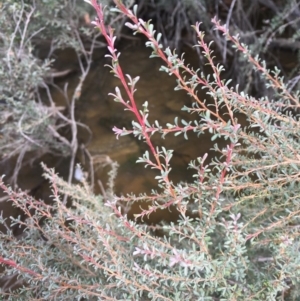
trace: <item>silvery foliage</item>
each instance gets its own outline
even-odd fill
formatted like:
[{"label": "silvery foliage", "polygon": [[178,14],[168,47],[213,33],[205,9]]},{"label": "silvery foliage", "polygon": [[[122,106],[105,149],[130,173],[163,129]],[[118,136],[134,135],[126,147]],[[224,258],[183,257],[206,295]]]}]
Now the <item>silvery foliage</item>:
[{"label": "silvery foliage", "polygon": [[[83,24],[83,12],[88,13],[88,10],[83,10],[81,1],[68,1],[64,0],[52,1],[24,1],[9,0],[0,4],[0,24],[1,28],[0,43],[0,134],[0,157],[4,160],[14,156],[18,156],[18,164],[21,163],[26,153],[31,151],[31,159],[45,153],[50,153],[65,156],[69,155],[71,150],[67,143],[63,143],[58,137],[57,131],[69,126],[67,119],[62,116],[61,109],[55,106],[48,86],[52,81],[52,73],[53,54],[56,50],[70,47],[77,52],[78,56],[82,55],[82,36],[87,43],[95,33]],[[41,51],[46,44],[49,52]]]},{"label": "silvery foliage", "polygon": [[[299,162],[299,123],[297,113],[299,102],[299,94],[288,90],[278,71],[270,72],[257,56],[253,58],[246,45],[240,43],[238,37],[233,37],[215,20],[215,25],[252,64],[255,70],[265,77],[276,98],[255,99],[221,79],[222,66],[214,64],[212,52],[204,41],[202,32],[195,26],[199,41],[199,46],[214,71],[213,76],[207,76],[200,71],[187,68],[182,58],[168,49],[162,50],[167,60],[162,70],[171,75],[177,74],[177,89],[185,89],[195,101],[182,109],[192,113],[189,121],[175,119],[173,124],[161,125],[163,121],[151,124],[148,119],[151,113],[146,102],[140,112],[144,125],[134,121],[131,129],[113,129],[118,136],[131,134],[143,140],[145,133],[159,133],[163,136],[181,133],[188,139],[188,131],[197,132],[200,141],[203,133],[208,131],[215,142],[214,150],[220,154],[208,162],[207,154],[197,158],[189,163],[188,167],[194,171],[194,182],[176,184],[166,180],[171,169],[172,150],[157,147],[156,152],[164,163],[157,178],[158,190],[149,195],[116,197],[113,193],[113,180],[116,175],[114,168],[110,175],[111,190],[107,199],[91,194],[87,184],[69,185],[59,178],[52,170],[46,169],[46,178],[52,182],[54,206],[48,206],[21,193],[13,191],[1,184],[11,198],[29,217],[26,221],[14,220],[26,226],[25,235],[17,241],[10,232],[0,238],[7,244],[0,244],[1,260],[9,267],[7,272],[19,274],[24,285],[17,294],[8,296],[8,300],[186,300],[296,300],[299,296]],[[168,208],[170,203],[177,207],[181,215],[177,223],[157,225],[160,236],[154,235],[153,228],[129,220],[122,212],[120,202],[144,201],[150,206],[139,215],[142,217],[159,209]],[[126,24],[135,31],[147,33],[148,41],[146,45],[153,49],[152,57],[163,56],[159,49],[163,49],[150,22],[139,21]],[[137,162],[156,168],[156,164],[149,153],[145,153]],[[73,201],[73,206],[67,209],[62,202],[60,193],[67,194]],[[196,101],[197,91],[201,88],[207,91],[207,100]],[[234,115],[229,113],[241,113],[247,117],[247,124],[242,126]],[[116,89],[115,101],[130,106],[124,100],[120,89]],[[138,86],[138,78],[127,77],[133,92]],[[225,107],[228,113],[226,121],[224,116],[217,112]],[[111,68],[117,74],[118,62],[114,60]],[[136,9],[127,13],[134,20]]]}]

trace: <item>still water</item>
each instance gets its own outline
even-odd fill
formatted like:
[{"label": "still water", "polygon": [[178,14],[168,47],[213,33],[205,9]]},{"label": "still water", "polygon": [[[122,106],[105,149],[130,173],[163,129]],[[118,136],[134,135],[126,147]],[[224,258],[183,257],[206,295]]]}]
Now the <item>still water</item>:
[{"label": "still water", "polygon": [[[143,163],[135,164],[136,160],[148,149],[146,144],[131,136],[123,136],[117,140],[112,131],[113,126],[131,129],[131,122],[134,118],[133,114],[124,110],[122,105],[113,101],[113,97],[107,95],[114,91],[116,86],[120,86],[119,80],[110,73],[108,67],[103,66],[110,62],[103,57],[96,61],[86,81],[81,98],[77,106],[78,119],[90,127],[93,133],[93,138],[87,147],[92,156],[108,155],[120,165],[116,182],[116,193],[120,194],[149,192],[158,185],[154,178],[158,173],[148,168],[144,168]],[[150,51],[141,43],[128,45],[125,40],[118,48],[121,53],[120,62],[124,72],[131,75],[131,77],[140,76],[140,80],[137,85],[136,101],[140,109],[146,100],[149,104],[149,120],[151,124],[157,119],[162,126],[173,122],[176,115],[180,119],[190,120],[191,116],[180,109],[185,105],[191,106],[192,100],[184,91],[174,91],[176,84],[174,77],[160,71],[161,59],[149,59]],[[192,180],[191,170],[186,169],[188,162],[209,151],[212,146],[209,135],[198,137],[190,132],[186,141],[182,135],[176,137],[172,134],[163,139],[157,134],[153,136],[154,145],[174,150],[174,155],[171,162],[172,166],[171,178],[174,183]],[[198,61],[197,54],[190,49],[186,49],[189,51],[187,59],[189,63],[196,65]],[[151,219],[157,221],[162,218],[168,220],[172,217],[168,211],[154,215]],[[96,178],[105,179],[106,168],[100,166],[96,172]],[[131,214],[140,210],[138,203],[130,212]],[[100,192],[99,188],[95,184],[96,192]],[[193,114],[193,118],[198,117]]]},{"label": "still water", "polygon": [[[114,92],[116,86],[120,86],[119,80],[110,73],[110,68],[103,66],[111,62],[105,56],[105,50],[101,49],[96,52],[91,70],[86,80],[79,100],[76,105],[76,112],[77,120],[87,125],[93,133],[92,138],[87,145],[87,132],[83,130],[79,131],[78,139],[80,144],[85,144],[94,160],[95,178],[94,192],[101,193],[100,183],[105,187],[109,167],[103,164],[108,156],[119,164],[118,174],[116,179],[115,188],[116,195],[124,195],[128,193],[149,193],[158,187],[155,178],[157,173],[149,168],[144,168],[143,164],[136,164],[136,160],[148,149],[146,144],[131,136],[121,137],[117,140],[112,130],[114,126],[120,128],[124,127],[130,129],[134,117],[132,113],[125,111],[122,105],[113,101],[113,97],[107,94]],[[172,123],[175,117],[181,119],[190,120],[198,116],[190,115],[180,109],[185,105],[190,106],[193,100],[183,91],[173,91],[176,85],[175,78],[159,71],[162,62],[159,58],[149,60],[150,52],[140,40],[134,44],[130,41],[123,41],[118,45],[118,49],[121,53],[120,61],[124,73],[129,74],[133,77],[140,76],[140,80],[137,85],[136,101],[140,109],[146,100],[149,104],[149,120],[151,124],[157,119],[162,127],[167,123]],[[181,136],[167,135],[165,140],[157,134],[153,136],[154,145],[174,150],[173,157],[171,161],[172,169],[170,177],[174,183],[192,181],[191,170],[186,169],[188,162],[208,152],[211,158],[215,155],[211,150],[213,145],[209,135],[203,135],[198,138],[192,133],[188,133],[188,141]],[[69,167],[69,159],[57,158],[48,155],[22,169],[19,178],[19,187],[31,191],[34,196],[47,201],[51,193],[47,184],[41,176],[42,172],[40,165],[41,160],[49,167],[53,167],[63,177],[67,178]],[[66,78],[61,79],[56,82],[61,88],[67,81],[70,94],[74,91],[80,74],[77,70],[77,57],[67,50],[58,55],[55,66],[58,70],[70,68],[76,70]],[[198,54],[190,48],[184,49],[186,62],[197,68],[198,64]],[[167,221],[176,218],[170,211],[158,212],[151,216],[151,222],[157,222],[163,219]],[[66,106],[65,100],[59,92],[53,90],[53,97],[58,106]],[[88,169],[87,158],[79,150],[76,162],[81,164],[84,169]],[[13,169],[13,161],[2,167],[2,174],[11,174]],[[129,213],[130,216],[140,210],[139,203],[135,205]],[[199,96],[203,99],[208,97],[204,94]],[[6,216],[12,213],[6,210]],[[245,118],[240,118],[244,124]],[[209,69],[202,72],[209,73]],[[199,88],[199,94],[203,92]]]},{"label": "still water", "polygon": [[[155,179],[157,172],[145,167],[142,163],[136,164],[136,160],[148,149],[146,144],[131,136],[121,137],[117,140],[112,130],[113,126],[131,129],[131,122],[134,118],[133,114],[124,110],[122,105],[113,101],[113,97],[107,94],[114,92],[116,86],[120,86],[119,80],[110,73],[110,68],[103,66],[111,62],[105,57],[105,50],[101,48],[95,56],[91,70],[84,84],[80,99],[76,105],[76,112],[77,120],[87,125],[93,133],[91,141],[87,144],[88,133],[84,130],[79,131],[79,144],[85,144],[94,160],[95,178],[94,193],[101,193],[101,183],[105,188],[109,167],[103,164],[108,156],[113,160],[118,162],[119,167],[115,185],[115,191],[117,195],[124,195],[128,193],[151,193],[151,189],[157,189],[157,183]],[[175,116],[180,119],[191,120],[190,115],[180,110],[184,105],[191,106],[192,100],[184,91],[174,91],[176,84],[175,79],[167,74],[159,71],[162,61],[158,59],[149,59],[150,50],[145,47],[144,43],[139,41],[134,44],[130,41],[123,41],[117,46],[121,54],[120,62],[124,72],[132,77],[140,76],[140,80],[137,85],[136,100],[138,107],[142,108],[143,102],[148,101],[150,124],[158,120],[161,126],[165,127],[166,123],[173,123]],[[187,141],[181,135],[176,137],[172,134],[168,135],[163,139],[156,133],[152,139],[155,146],[174,150],[173,157],[171,161],[172,169],[170,176],[171,180],[175,183],[192,180],[191,170],[186,169],[189,161],[210,151],[212,144],[208,135],[197,138],[195,134],[189,132]],[[21,172],[19,176],[19,187],[32,192],[36,198],[41,198],[47,201],[51,194],[47,182],[43,181],[40,162],[44,161],[48,167],[53,167],[63,177],[67,177],[69,160],[45,156],[32,165],[28,165]],[[58,56],[54,67],[60,70],[71,68],[76,70],[66,78],[58,80],[56,84],[62,87],[67,80],[70,94],[74,91],[80,74],[76,69],[76,58],[71,52],[65,51]],[[174,219],[170,211],[154,213],[151,217],[151,222]],[[188,47],[186,58],[187,62],[197,67],[198,63],[197,53]],[[66,106],[64,98],[58,91],[53,90],[53,98],[58,106]],[[84,169],[88,169],[87,157],[79,150],[76,160],[82,165]],[[140,205],[136,203],[128,215],[130,216],[140,210]],[[5,168],[8,175],[12,172],[13,166],[8,164]],[[197,118],[196,114],[191,118]]]}]

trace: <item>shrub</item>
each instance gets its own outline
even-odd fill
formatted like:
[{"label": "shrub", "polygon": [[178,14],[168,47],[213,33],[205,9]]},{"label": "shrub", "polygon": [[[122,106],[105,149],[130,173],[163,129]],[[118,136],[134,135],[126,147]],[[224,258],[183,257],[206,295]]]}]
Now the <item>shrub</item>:
[{"label": "shrub", "polygon": [[[13,220],[25,228],[23,237],[16,239],[8,229],[8,233],[1,236],[1,263],[6,266],[6,275],[17,275],[21,289],[4,293],[9,300],[220,300],[296,300],[299,296],[299,182],[299,142],[298,120],[299,94],[288,89],[278,69],[268,70],[262,61],[215,19],[213,21],[216,30],[223,34],[232,48],[238,50],[265,81],[273,97],[253,98],[221,78],[223,67],[215,63],[210,45],[206,43],[199,22],[193,27],[198,38],[197,45],[213,71],[212,76],[208,76],[184,64],[184,59],[168,48],[164,49],[151,23],[138,18],[136,5],[130,11],[120,0],[115,0],[116,10],[130,19],[126,25],[136,33],[143,34],[147,39],[146,46],[153,48],[151,57],[160,57],[164,63],[161,70],[176,78],[177,85],[175,90],[184,90],[191,96],[192,104],[182,109],[192,114],[190,120],[174,120],[174,124],[161,125],[163,121],[149,121],[151,116],[146,101],[141,109],[137,107],[134,94],[139,79],[124,74],[118,58],[113,30],[105,26],[102,7],[94,0],[87,0],[97,11],[97,19],[93,23],[101,32],[107,42],[112,72],[120,81],[124,91],[117,87],[112,97],[133,114],[132,129],[113,127],[116,136],[133,135],[146,143],[150,149],[136,161],[157,171],[157,190],[148,195],[117,197],[113,192],[113,181],[117,171],[113,163],[106,198],[93,195],[88,184],[83,178],[81,185],[71,185],[59,178],[54,171],[44,167],[46,178],[50,180],[53,191],[53,207],[35,200],[24,193],[14,191],[1,182],[1,186],[16,206],[22,209],[27,215],[26,221]],[[209,132],[215,144],[214,149],[220,155],[209,160],[206,153],[189,163],[188,168],[194,169],[194,183],[174,183],[170,180],[172,151],[153,144],[151,137],[155,132],[165,137],[170,134],[188,136],[191,131],[197,133],[200,140],[203,133]],[[150,206],[135,217],[142,218],[160,209],[175,207],[181,216],[177,223],[155,225],[162,235],[155,236],[151,227],[128,220],[121,210],[122,205],[142,200]],[[62,194],[72,198],[72,208],[67,208],[62,200]],[[197,94],[198,88],[207,91],[207,99],[200,99]]]},{"label": "shrub", "polygon": [[[0,56],[1,60],[0,71],[0,154],[1,162],[6,162],[17,156],[15,169],[12,178],[13,183],[17,185],[17,176],[19,171],[30,156],[29,162],[39,158],[45,153],[60,156],[74,156],[77,150],[77,126],[85,127],[74,119],[74,101],[79,98],[82,85],[88,73],[92,60],[93,48],[104,46],[97,39],[99,35],[84,23],[84,16],[93,16],[90,8],[85,6],[82,1],[68,1],[64,0],[46,1],[26,1],[10,0],[0,4],[0,25],[2,29],[0,37]],[[68,94],[53,82],[53,78],[59,74],[68,74],[71,70],[54,70],[53,65],[58,50],[69,48],[74,50],[78,58],[78,67],[81,77],[74,91]],[[67,113],[62,114],[62,108],[57,107],[52,98],[52,89],[59,89],[66,100]],[[122,25],[124,19],[114,20],[113,14],[107,14],[106,21],[114,23],[118,28]],[[72,137],[70,141],[61,134],[67,129],[72,131]],[[108,4],[109,1],[102,0],[103,4]],[[73,170],[74,161],[69,169]],[[48,48],[47,54],[42,48]]]},{"label": "shrub", "polygon": [[[1,109],[0,118],[1,128],[0,153],[2,161],[6,161],[14,157],[18,157],[13,178],[15,184],[17,180],[17,174],[21,167],[26,154],[31,153],[31,158],[37,158],[46,153],[51,153],[62,156],[69,156],[71,151],[69,145],[58,139],[58,129],[69,125],[66,120],[53,103],[47,82],[52,72],[50,68],[53,62],[50,58],[51,54],[43,60],[37,57],[39,43],[44,39],[48,38],[47,32],[61,32],[52,43],[52,52],[61,47],[63,40],[67,46],[66,35],[66,30],[60,31],[59,25],[63,25],[57,17],[55,26],[49,16],[53,2],[49,2],[46,7],[42,7],[33,1],[30,3],[22,1],[7,1],[1,5],[0,27],[4,29],[1,34],[1,55],[0,77],[1,81],[0,88]],[[49,90],[48,99],[42,98],[40,94],[42,86]],[[58,15],[63,5],[61,0],[55,10]],[[44,16],[47,11],[48,17]]]}]

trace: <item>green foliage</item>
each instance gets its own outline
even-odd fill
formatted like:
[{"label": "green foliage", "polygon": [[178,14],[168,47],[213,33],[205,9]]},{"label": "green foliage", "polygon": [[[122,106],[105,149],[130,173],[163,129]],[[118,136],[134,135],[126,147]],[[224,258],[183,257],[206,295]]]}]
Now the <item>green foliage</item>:
[{"label": "green foliage", "polygon": [[[137,162],[156,170],[158,190],[149,195],[117,197],[113,192],[113,181],[116,174],[116,165],[111,163],[109,190],[105,198],[94,195],[85,181],[77,185],[68,184],[44,166],[45,176],[51,183],[53,190],[53,205],[47,205],[41,201],[37,201],[22,192],[14,191],[1,182],[0,186],[8,194],[11,201],[26,214],[27,220],[15,219],[14,223],[24,227],[24,235],[16,239],[8,229],[8,234],[1,234],[0,253],[0,263],[6,267],[6,274],[19,276],[20,290],[2,292],[9,300],[248,300],[297,300],[299,296],[299,194],[299,123],[297,113],[300,105],[298,92],[290,91],[278,69],[268,70],[265,63],[252,53],[244,44],[216,19],[212,20],[216,30],[226,38],[228,44],[241,53],[259,76],[263,78],[272,97],[254,98],[238,88],[231,88],[221,75],[225,68],[215,62],[211,46],[206,43],[204,34],[199,28],[200,24],[193,25],[198,41],[197,45],[213,72],[211,77],[187,66],[182,58],[168,48],[163,48],[151,22],[145,22],[137,17],[137,9],[130,10],[120,1],[115,1],[118,11],[129,19],[127,26],[135,32],[143,34],[147,39],[146,45],[152,49],[152,57],[160,57],[164,65],[160,70],[175,77],[177,83],[176,90],[184,90],[192,97],[192,104],[182,109],[190,113],[190,120],[178,120],[163,126],[163,120],[151,124],[148,119],[151,112],[146,101],[141,109],[137,107],[134,94],[139,79],[124,74],[118,59],[120,55],[115,48],[115,38],[110,30],[105,26],[103,12],[95,0],[88,0],[98,12],[98,18],[93,24],[100,30],[108,45],[112,73],[119,79],[124,89],[125,97],[118,87],[113,95],[114,100],[132,113],[134,118],[131,129],[113,127],[116,137],[131,134],[148,144],[149,149]],[[169,177],[173,150],[169,150],[154,144],[150,137],[157,132],[167,139],[170,134],[183,134],[187,140],[189,131],[196,132],[200,140],[203,134],[209,132],[212,140],[216,141],[214,149],[219,155],[209,161],[207,153],[191,161],[187,167],[194,171],[194,182],[174,184]],[[160,209],[176,208],[180,216],[177,223],[157,225],[155,230],[160,230],[160,236],[155,236],[151,227],[129,220],[121,211],[122,205],[143,200],[150,206],[135,217],[142,218]],[[197,92],[200,88],[207,92],[207,100],[199,99]],[[69,209],[63,200],[64,194],[73,200]]]}]

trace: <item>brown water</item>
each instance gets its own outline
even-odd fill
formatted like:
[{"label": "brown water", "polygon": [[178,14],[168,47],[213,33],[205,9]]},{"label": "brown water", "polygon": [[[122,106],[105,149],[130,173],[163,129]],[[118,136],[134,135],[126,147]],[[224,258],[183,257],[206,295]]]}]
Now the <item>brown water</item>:
[{"label": "brown water", "polygon": [[[120,165],[116,182],[116,193],[120,194],[150,192],[158,186],[154,178],[158,173],[149,168],[145,169],[142,164],[136,164],[136,160],[148,149],[146,144],[131,136],[120,137],[118,141],[112,131],[113,126],[131,128],[131,122],[134,118],[133,114],[125,110],[122,105],[113,101],[113,97],[107,95],[114,91],[116,86],[120,86],[119,80],[111,75],[108,68],[103,66],[110,62],[104,58],[100,58],[95,63],[86,81],[81,98],[77,106],[79,120],[89,126],[93,133],[93,138],[88,148],[92,155],[109,155],[111,159],[117,161]],[[190,120],[190,115],[180,110],[184,105],[191,105],[191,98],[182,91],[174,92],[175,79],[160,71],[161,59],[149,59],[150,52],[142,43],[134,45],[127,45],[125,41],[119,47],[121,54],[120,62],[124,72],[134,77],[140,76],[140,80],[137,85],[136,100],[140,109],[146,100],[149,104],[149,120],[151,124],[157,119],[163,127],[168,122],[173,122],[176,115],[180,119]],[[174,151],[172,162],[172,171],[170,176],[174,183],[181,181],[191,181],[191,171],[187,169],[188,162],[209,151],[212,146],[209,135],[197,139],[195,134],[190,133],[187,141],[181,136],[168,135],[164,140],[158,135],[153,136],[154,146],[163,146]],[[168,211],[151,217],[156,221],[162,218],[168,220],[172,217]],[[196,53],[190,50],[188,54],[188,60],[196,65],[198,59]],[[105,176],[100,167],[96,174],[96,178],[105,180]],[[136,204],[134,211],[140,210]],[[99,192],[96,185],[96,191]]]},{"label": "brown water", "polygon": [[[110,69],[103,66],[110,61],[104,57],[104,50],[100,50],[95,56],[92,69],[86,80],[76,109],[77,119],[88,126],[93,133],[93,137],[87,148],[94,158],[102,159],[106,155],[120,164],[116,181],[116,191],[117,195],[131,193],[148,193],[157,188],[157,183],[154,178],[158,173],[148,168],[144,168],[144,164],[136,164],[136,160],[148,149],[146,144],[130,136],[121,137],[117,140],[112,130],[113,126],[130,128],[134,116],[124,109],[122,105],[113,101],[113,97],[107,95],[114,91],[116,86],[120,86],[119,80],[110,73]],[[121,55],[120,61],[124,72],[134,77],[140,76],[140,80],[137,85],[136,100],[140,109],[146,100],[149,104],[149,120],[151,124],[157,119],[163,127],[169,122],[173,123],[176,116],[180,119],[190,120],[190,115],[180,110],[185,105],[191,105],[191,98],[182,91],[173,91],[176,83],[174,78],[158,70],[162,63],[160,59],[149,59],[150,50],[146,48],[142,42],[134,44],[124,41],[118,45]],[[170,177],[175,184],[181,181],[191,181],[191,171],[187,169],[188,162],[209,151],[212,146],[209,136],[202,136],[199,140],[194,133],[188,133],[189,140],[185,140],[182,136],[167,135],[165,141],[158,135],[153,136],[154,145],[174,150]],[[41,177],[41,169],[38,161],[31,166],[23,169],[19,176],[20,188],[32,190],[37,198],[49,199],[50,192]],[[64,52],[59,56],[55,65],[61,69],[76,68],[76,57],[72,53]],[[60,175],[66,177],[68,170],[68,159],[61,162],[56,158],[46,156],[41,159],[50,167],[55,166]],[[95,193],[102,193],[97,181],[100,180],[104,186],[107,180],[106,175],[109,167],[102,167],[100,163],[95,165]],[[56,83],[62,87],[67,79],[70,93],[75,89],[80,74],[76,71],[64,79]],[[150,218],[153,223],[162,219],[171,220],[171,213],[167,211],[158,213]],[[198,62],[197,54],[188,48],[187,61],[195,66]],[[53,97],[58,106],[65,105],[64,100],[61,94],[53,89]],[[79,142],[84,144],[87,140],[87,132],[82,129],[79,133]],[[87,169],[80,151],[76,160]],[[140,210],[136,204],[130,214]]]},{"label": "brown water", "polygon": [[[154,178],[158,173],[140,164],[136,164],[136,160],[147,150],[147,145],[131,136],[120,137],[118,141],[112,130],[113,126],[130,128],[134,115],[124,110],[122,105],[113,101],[113,97],[107,95],[121,84],[118,79],[110,74],[110,69],[104,65],[111,62],[104,57],[105,52],[103,49],[96,52],[92,69],[85,82],[82,93],[76,108],[77,119],[88,126],[94,135],[87,148],[93,157],[99,162],[95,164],[95,193],[102,193],[98,184],[99,180],[105,185],[109,168],[102,165],[103,158],[107,155],[120,165],[116,182],[116,191],[118,195],[130,193],[150,193],[152,189],[156,189],[157,183]],[[140,76],[140,80],[137,85],[136,100],[140,109],[144,101],[149,101],[149,119],[151,124],[157,119],[163,127],[168,122],[172,123],[176,116],[190,121],[191,116],[185,112],[181,111],[183,105],[191,105],[192,99],[182,91],[174,91],[175,79],[164,73],[159,71],[162,61],[158,59],[149,59],[150,52],[141,41],[134,44],[124,41],[117,46],[121,54],[120,62],[124,72],[134,77]],[[174,155],[171,162],[172,168],[170,177],[175,184],[181,181],[188,182],[192,180],[191,171],[187,169],[188,162],[207,152],[212,156],[211,149],[213,145],[209,135],[202,135],[199,139],[192,133],[188,133],[189,139],[185,140],[182,135],[175,137],[169,134],[164,141],[158,134],[153,136],[154,145],[174,150]],[[19,176],[19,186],[23,189],[31,190],[36,198],[49,199],[51,193],[47,184],[41,177],[42,171],[38,161],[23,169]],[[61,176],[67,177],[69,160],[45,156],[41,159],[50,167],[54,167]],[[61,69],[76,68],[76,58],[69,50],[60,54],[55,65]],[[56,83],[62,87],[67,80],[69,84],[69,91],[72,92],[76,86],[80,74],[76,71],[66,78]],[[187,63],[197,67],[198,63],[197,54],[190,48],[184,49]],[[168,211],[155,213],[151,218],[152,223],[163,219],[168,220],[174,219],[174,215]],[[65,105],[62,95],[53,90],[53,97],[58,106]],[[79,142],[84,144],[87,140],[87,132],[82,129],[79,133]],[[7,164],[2,167],[3,173],[10,175],[14,166]],[[84,156],[79,152],[76,161],[87,168],[83,161]],[[130,216],[140,210],[138,203],[130,212]],[[207,97],[204,95],[199,95],[202,99]],[[196,118],[195,114],[191,118]],[[7,212],[8,216],[12,212]]]},{"label": "brown water", "polygon": [[[87,146],[91,153],[99,154],[108,154],[113,160],[117,160],[120,164],[120,168],[117,189],[119,193],[138,192],[148,192],[153,183],[153,175],[140,164],[135,164],[136,159],[147,149],[146,145],[131,136],[120,137],[117,141],[112,131],[113,126],[130,128],[134,115],[124,109],[122,105],[113,101],[112,97],[107,94],[113,92],[116,86],[120,86],[119,80],[111,75],[108,68],[103,65],[108,62],[103,59],[96,62],[97,66],[91,72],[87,80],[80,102],[77,107],[80,114],[80,120],[89,126],[93,133],[93,141]],[[141,108],[144,101],[148,101],[150,111],[149,118],[150,124],[157,120],[163,125],[169,122],[173,122],[175,117],[190,119],[189,114],[181,111],[182,105],[191,105],[191,99],[182,91],[174,92],[175,82],[173,78],[159,71],[161,64],[160,59],[149,59],[150,52],[142,45],[121,46],[121,64],[124,71],[134,77],[139,75],[141,78],[137,86],[136,98],[137,104]],[[157,135],[153,137],[154,144],[175,150],[173,161],[174,170],[171,176],[174,181],[187,180],[186,165],[188,161],[208,151],[211,146],[208,139],[196,139],[191,133],[189,141],[169,134],[164,141]]]}]

